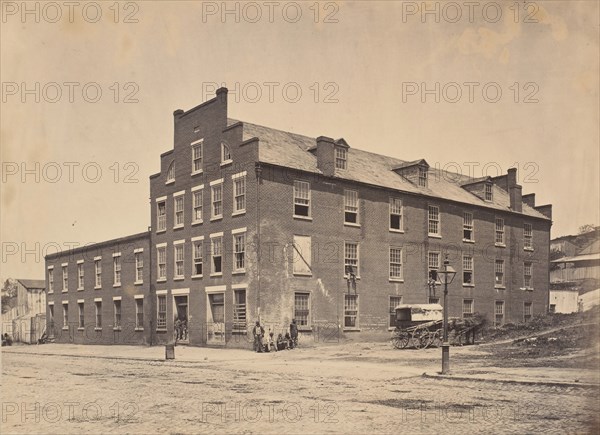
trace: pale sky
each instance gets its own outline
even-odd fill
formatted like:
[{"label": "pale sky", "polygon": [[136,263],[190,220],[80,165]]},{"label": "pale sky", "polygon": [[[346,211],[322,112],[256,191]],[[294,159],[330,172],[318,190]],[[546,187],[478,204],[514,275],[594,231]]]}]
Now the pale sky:
[{"label": "pale sky", "polygon": [[[1,211],[2,268],[0,278],[44,278],[43,253],[145,231],[150,222],[148,176],[159,171],[159,154],[173,147],[173,110],[190,108],[213,96],[214,83],[229,87],[229,117],[314,137],[322,135],[346,139],[350,146],[407,160],[425,158],[431,165],[480,177],[485,166],[490,176],[517,165],[524,194],[535,192],[538,205],[553,203],[553,237],[576,233],[580,224],[599,224],[599,1],[531,1],[529,2],[480,2],[471,12],[464,3],[428,2],[426,7],[440,13],[422,16],[422,2],[326,2],[274,2],[272,18],[265,2],[238,3],[239,12],[221,16],[221,2],[169,1],[123,2],[116,17],[113,1],[101,2],[102,14],[94,24],[98,12],[92,7],[74,9],[71,24],[68,7],[59,1],[60,11],[44,2],[27,4],[39,8],[39,24],[34,13],[22,15],[21,2],[2,2],[1,57],[1,158],[2,162]],[[85,102],[82,90],[85,84],[89,101],[101,90],[99,102]],[[296,88],[303,92],[296,103]],[[503,4],[500,17],[495,5]]]}]

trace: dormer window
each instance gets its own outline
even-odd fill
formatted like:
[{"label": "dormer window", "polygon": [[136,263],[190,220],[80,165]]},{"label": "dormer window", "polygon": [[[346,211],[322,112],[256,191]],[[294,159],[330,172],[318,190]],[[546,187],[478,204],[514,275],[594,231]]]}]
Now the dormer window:
[{"label": "dormer window", "polygon": [[221,164],[225,164],[233,162],[232,161],[230,147],[225,143],[221,143]]},{"label": "dormer window", "polygon": [[492,184],[485,184],[485,188],[484,199],[489,202],[493,201],[493,197]]},{"label": "dormer window", "polygon": [[166,183],[174,182],[175,180],[175,172],[174,161],[172,161],[168,168],[167,173],[167,179]]},{"label": "dormer window", "polygon": [[335,149],[335,168],[338,169],[347,169],[347,149],[343,147],[337,146]]},{"label": "dormer window", "polygon": [[428,172],[428,168],[424,167],[419,167],[418,170],[418,185],[422,187],[427,187]]}]

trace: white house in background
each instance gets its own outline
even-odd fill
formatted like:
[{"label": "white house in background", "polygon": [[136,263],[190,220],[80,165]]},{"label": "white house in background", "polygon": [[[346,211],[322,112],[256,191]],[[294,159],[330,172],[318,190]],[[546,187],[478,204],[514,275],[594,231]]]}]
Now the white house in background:
[{"label": "white house in background", "polygon": [[578,299],[579,295],[579,290],[576,288],[572,289],[551,289],[549,292],[549,313],[571,313],[579,311]]},{"label": "white house in background", "polygon": [[596,306],[600,305],[600,288],[592,291],[585,293],[579,296],[579,306],[580,311],[586,311]]},{"label": "white house in background", "polygon": [[46,298],[46,289],[45,280],[17,279],[17,305],[7,312],[2,315],[2,333],[6,332],[12,336],[13,340],[28,343],[35,343],[40,338],[45,326]]}]

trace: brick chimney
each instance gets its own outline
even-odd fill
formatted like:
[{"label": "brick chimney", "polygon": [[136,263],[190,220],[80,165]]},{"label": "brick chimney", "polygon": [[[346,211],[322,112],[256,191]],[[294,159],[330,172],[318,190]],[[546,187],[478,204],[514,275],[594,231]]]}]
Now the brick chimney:
[{"label": "brick chimney", "polygon": [[518,212],[522,212],[522,186],[517,184],[517,168],[509,168],[508,171],[508,175],[507,179],[508,183],[508,191],[510,199],[510,208],[514,211]]},{"label": "brick chimney", "polygon": [[323,175],[328,176],[333,176],[335,172],[335,143],[334,139],[324,136],[319,136],[316,140],[317,143],[316,148],[317,165],[318,169],[322,171]]}]

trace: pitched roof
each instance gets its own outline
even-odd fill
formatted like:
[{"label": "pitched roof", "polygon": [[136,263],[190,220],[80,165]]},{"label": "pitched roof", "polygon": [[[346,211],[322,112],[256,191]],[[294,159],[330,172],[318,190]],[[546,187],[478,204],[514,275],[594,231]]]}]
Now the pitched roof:
[{"label": "pitched roof", "polygon": [[21,285],[27,289],[45,289],[46,285],[45,281],[43,280],[21,279],[17,279],[17,281],[21,283]]},{"label": "pitched roof", "polygon": [[600,260],[600,253],[589,253],[591,254],[578,255],[570,257],[565,257],[551,261],[551,263],[571,263],[583,261]]},{"label": "pitched roof", "polygon": [[[395,158],[369,152],[352,147],[348,151],[347,170],[336,170],[334,177],[352,181],[374,185],[399,191],[435,197],[498,210],[511,211],[508,192],[493,184],[493,202],[487,202],[461,187],[463,184],[471,182],[473,178],[461,174],[430,168],[427,187],[419,186],[394,172],[393,169],[412,163]],[[317,167],[317,157],[307,150],[316,145],[316,139],[259,125],[243,122],[243,140],[247,140],[255,137],[259,139],[259,162],[315,173],[322,173]],[[524,203],[521,212],[526,215],[547,220],[546,216]]]}]

